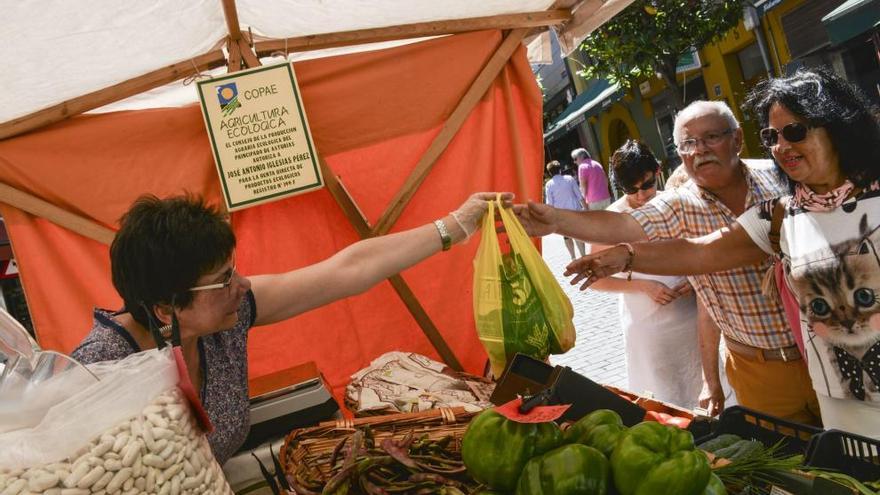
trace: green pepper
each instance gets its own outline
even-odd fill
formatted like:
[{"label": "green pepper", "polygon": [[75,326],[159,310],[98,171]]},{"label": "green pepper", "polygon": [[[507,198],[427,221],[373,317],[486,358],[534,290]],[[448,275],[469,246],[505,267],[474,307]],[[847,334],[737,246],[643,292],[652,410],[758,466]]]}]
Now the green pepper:
[{"label": "green pepper", "polygon": [[528,460],[552,450],[562,443],[562,432],[554,422],[536,423],[520,423],[512,421],[491,409],[481,413],[472,420],[462,440],[462,458],[471,476],[477,481],[497,490],[506,491],[513,491],[520,474]]},{"label": "green pepper", "polygon": [[695,449],[692,434],[688,431],[654,422],[643,422],[631,428],[623,434],[612,455],[611,462],[615,485],[622,495],[651,495],[656,494],[701,495],[709,481],[711,470],[704,452]]},{"label": "green pepper", "polygon": [[591,430],[601,425],[623,425],[622,419],[615,411],[607,409],[598,409],[584,416],[568,428],[565,432],[565,443],[584,443]]},{"label": "green pepper", "polygon": [[515,495],[606,495],[610,465],[604,455],[594,448],[579,444],[568,444],[532,459],[527,463],[520,476]]},{"label": "green pepper", "polygon": [[702,493],[702,495],[727,495],[727,490],[725,486],[719,477],[714,473],[712,473],[709,479],[709,481],[706,487]]}]

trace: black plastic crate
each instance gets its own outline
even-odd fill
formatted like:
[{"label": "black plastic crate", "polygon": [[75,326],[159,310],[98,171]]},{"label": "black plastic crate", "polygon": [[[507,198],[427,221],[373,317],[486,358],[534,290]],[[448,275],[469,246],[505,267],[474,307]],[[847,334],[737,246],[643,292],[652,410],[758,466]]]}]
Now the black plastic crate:
[{"label": "black plastic crate", "polygon": [[832,429],[824,432],[819,435],[810,443],[806,465],[820,468],[836,470],[862,481],[874,481],[880,479],[880,441],[867,437],[839,430]]},{"label": "black plastic crate", "polygon": [[723,411],[717,425],[712,433],[696,440],[697,445],[723,434],[734,434],[746,439],[758,440],[768,447],[772,446],[782,440],[781,452],[789,455],[806,454],[809,442],[813,436],[823,432],[820,428],[784,420],[740,406],[733,406]]}]

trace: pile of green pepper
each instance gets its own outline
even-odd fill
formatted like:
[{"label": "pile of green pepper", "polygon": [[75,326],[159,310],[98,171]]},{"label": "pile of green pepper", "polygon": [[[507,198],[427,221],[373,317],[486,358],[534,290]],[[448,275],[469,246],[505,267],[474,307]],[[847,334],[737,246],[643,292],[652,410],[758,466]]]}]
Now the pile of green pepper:
[{"label": "pile of green pepper", "polygon": [[612,486],[622,495],[674,494],[679,495],[724,495],[726,491],[719,478],[713,475],[706,454],[695,448],[692,435],[688,431],[654,422],[644,422],[626,429],[617,413],[609,410],[594,411],[574,424],[562,435],[555,423],[523,424],[509,420],[495,411],[488,410],[476,417],[465,434],[462,446],[463,459],[470,475],[495,493],[514,493],[518,495],[605,495]]}]

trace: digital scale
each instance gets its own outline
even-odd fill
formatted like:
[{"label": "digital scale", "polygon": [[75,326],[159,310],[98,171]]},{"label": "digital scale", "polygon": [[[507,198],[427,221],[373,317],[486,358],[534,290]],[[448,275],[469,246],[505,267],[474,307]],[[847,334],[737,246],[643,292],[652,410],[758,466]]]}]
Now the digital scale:
[{"label": "digital scale", "polygon": [[274,470],[269,448],[277,455],[287,434],[297,428],[315,425],[319,422],[341,417],[338,404],[333,397],[328,386],[313,362],[301,365],[253,380],[250,384],[250,430],[244,443],[237,453],[223,465],[223,470],[230,485],[235,492],[246,491],[243,489],[263,483],[264,479],[260,471],[258,462],[251,454],[255,454],[270,471]]}]

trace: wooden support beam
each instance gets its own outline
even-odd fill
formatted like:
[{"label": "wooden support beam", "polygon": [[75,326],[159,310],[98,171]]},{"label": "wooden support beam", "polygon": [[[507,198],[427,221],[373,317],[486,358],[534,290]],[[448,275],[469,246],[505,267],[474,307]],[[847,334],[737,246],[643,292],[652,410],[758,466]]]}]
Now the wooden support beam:
[{"label": "wooden support beam", "polygon": [[245,38],[238,39],[238,43],[241,55],[246,67],[250,68],[259,67],[261,64],[258,58],[254,53],[249,43]]},{"label": "wooden support beam", "polygon": [[[260,41],[255,44],[256,57],[269,55],[274,52],[285,50],[285,42],[287,52],[312,50],[405,38],[445,35],[478,30],[551,25],[563,23],[571,19],[571,13],[567,8],[530,13],[421,23],[392,27],[323,34],[278,40]],[[52,106],[7,122],[0,124],[0,141],[57,122],[186,77],[224,65],[227,61],[222,51],[215,50],[187,61],[180,62],[172,65]],[[245,39],[238,26],[237,13],[234,20],[226,16],[230,35]],[[223,0],[224,13],[231,7],[234,14],[234,0]],[[252,60],[244,59],[248,67],[260,65]],[[244,52],[239,51],[239,57],[244,56]]]},{"label": "wooden support beam", "polygon": [[65,210],[42,199],[1,182],[0,184],[0,196],[2,202],[33,215],[47,220],[83,236],[107,245],[111,244],[115,236],[115,232],[91,220]]},{"label": "wooden support beam", "polygon": [[227,73],[233,73],[241,70],[242,66],[242,57],[238,41],[234,40],[230,37],[227,37],[227,41],[226,43],[228,56],[227,61]]},{"label": "wooden support beam", "polygon": [[[405,281],[400,275],[394,275],[388,279],[394,289],[443,361],[451,368],[457,371],[463,371],[463,367],[452,350],[448,345],[440,332]],[[368,238],[374,236],[368,221],[359,208],[340,180],[326,164],[323,159],[319,158],[322,173],[327,189],[342,209],[348,219],[362,238]]]},{"label": "wooden support beam", "polygon": [[446,148],[463,124],[469,114],[486,92],[505,65],[530,28],[520,28],[510,31],[464,95],[426,151],[417,164],[380,219],[374,231],[378,236],[388,232],[397,220],[420,185],[424,181],[436,160]]},{"label": "wooden support beam", "polygon": [[366,29],[335,33],[319,34],[282,39],[259,41],[254,45],[258,56],[267,56],[275,52],[284,51],[290,52],[305,51],[360,44],[403,39],[454,34],[466,32],[497,29],[504,30],[526,27],[539,27],[564,23],[571,19],[571,12],[566,9],[551,10],[527,13],[419,23],[381,28]]},{"label": "wooden support beam", "polygon": [[242,38],[242,34],[240,28],[235,0],[222,0],[222,5],[230,39],[236,42]]},{"label": "wooden support beam", "polygon": [[149,73],[129,80],[64,102],[7,122],[0,125],[0,139],[4,139],[52,124],[93,109],[139,94],[166,84],[224,64],[226,60],[222,50],[216,50],[205,54]]}]

